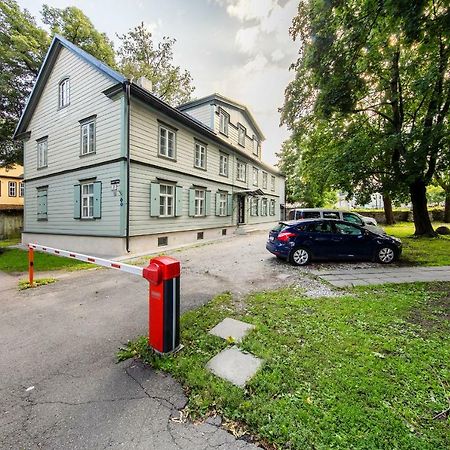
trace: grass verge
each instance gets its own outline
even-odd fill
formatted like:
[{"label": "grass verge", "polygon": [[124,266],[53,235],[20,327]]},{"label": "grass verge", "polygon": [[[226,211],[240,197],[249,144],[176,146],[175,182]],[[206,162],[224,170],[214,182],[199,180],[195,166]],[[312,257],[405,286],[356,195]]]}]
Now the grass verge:
[{"label": "grass verge", "polygon": [[[450,236],[441,236],[433,238],[427,237],[414,237],[414,224],[409,222],[401,222],[391,226],[387,226],[383,227],[388,234],[395,236],[401,239],[403,243],[403,251],[401,259],[404,263],[432,266],[450,265]],[[441,225],[449,225],[445,224],[434,223],[433,226],[436,228]]]},{"label": "grass verge", "polygon": [[[192,419],[218,412],[229,420],[244,423],[252,433],[280,448],[302,449],[306,448],[325,449],[450,449],[450,338],[449,283],[429,284],[399,285],[353,289],[351,295],[334,298],[309,299],[294,291],[285,290],[255,294],[248,297],[245,309],[235,309],[230,295],[222,295],[197,310],[186,313],[182,318],[182,342],[186,347],[174,356],[158,357],[149,351],[144,337],[131,342],[117,354],[119,359],[138,357],[155,367],[171,373],[184,384],[189,394],[187,410]],[[206,362],[229,344],[220,338],[209,335],[207,331],[225,317],[235,317],[257,326],[239,346],[265,360],[263,367],[243,390],[215,377],[205,369]]]},{"label": "grass verge", "polygon": [[[77,260],[55,256],[41,252],[35,251],[34,256],[34,268],[35,272],[44,271],[58,270],[62,269],[67,270],[80,270],[95,267],[91,264],[86,263]],[[0,250],[0,271],[9,272],[26,272],[28,269],[28,252],[24,250],[13,248],[5,248]]]},{"label": "grass verge", "polygon": [[26,280],[20,280],[18,285],[19,289],[20,290],[24,290],[37,287],[46,285],[54,283],[57,281],[55,278],[42,278],[40,279],[35,279],[33,285],[32,285]]}]

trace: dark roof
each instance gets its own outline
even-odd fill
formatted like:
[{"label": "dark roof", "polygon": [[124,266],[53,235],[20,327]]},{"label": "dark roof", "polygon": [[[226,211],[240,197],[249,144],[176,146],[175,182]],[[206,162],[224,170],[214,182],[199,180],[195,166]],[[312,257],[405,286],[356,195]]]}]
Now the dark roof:
[{"label": "dark roof", "polygon": [[179,106],[178,109],[182,111],[187,111],[200,105],[207,103],[223,103],[234,107],[239,110],[244,114],[251,124],[257,133],[260,140],[264,140],[265,139],[264,135],[258,125],[250,111],[246,106],[241,104],[218,93],[214,93],[214,94],[198,99],[191,101]]}]

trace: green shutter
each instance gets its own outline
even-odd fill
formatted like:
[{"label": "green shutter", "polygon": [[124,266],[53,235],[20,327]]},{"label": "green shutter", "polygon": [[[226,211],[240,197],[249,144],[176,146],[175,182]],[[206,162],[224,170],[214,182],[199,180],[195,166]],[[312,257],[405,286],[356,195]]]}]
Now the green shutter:
[{"label": "green shutter", "polygon": [[81,217],[81,185],[77,184],[79,185],[74,185],[74,216],[72,216],[76,219],[80,219]]},{"label": "green shutter", "polygon": [[232,215],[232,213],[233,199],[232,194],[228,194],[227,199],[227,214],[228,216]]},{"label": "green shutter", "polygon": [[160,187],[159,183],[154,182],[150,182],[150,216],[153,217],[158,217],[160,214]]},{"label": "green shutter", "polygon": [[195,216],[195,189],[189,189],[189,216]]},{"label": "green shutter", "polygon": [[183,190],[182,186],[176,186],[175,191],[175,216],[181,216],[182,214],[183,200]]},{"label": "green shutter", "polygon": [[37,218],[40,219],[47,219],[47,190],[45,189],[41,189],[37,191]]},{"label": "green shutter", "polygon": [[206,191],[205,196],[205,215],[208,216],[211,214],[211,191]]},{"label": "green shutter", "polygon": [[101,201],[102,187],[102,183],[99,181],[93,183],[93,193],[94,197],[93,212],[93,216],[96,220],[101,218]]},{"label": "green shutter", "polygon": [[215,215],[218,216],[220,215],[220,192],[217,192],[215,196]]}]

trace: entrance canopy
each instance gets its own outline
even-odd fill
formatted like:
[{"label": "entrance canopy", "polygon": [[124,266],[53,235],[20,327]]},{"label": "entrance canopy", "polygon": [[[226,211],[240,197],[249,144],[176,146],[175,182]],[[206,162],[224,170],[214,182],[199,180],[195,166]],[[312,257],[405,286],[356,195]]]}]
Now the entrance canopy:
[{"label": "entrance canopy", "polygon": [[250,190],[252,189],[246,189],[232,193],[235,195],[244,195],[255,196],[264,195],[264,192],[260,189]]}]

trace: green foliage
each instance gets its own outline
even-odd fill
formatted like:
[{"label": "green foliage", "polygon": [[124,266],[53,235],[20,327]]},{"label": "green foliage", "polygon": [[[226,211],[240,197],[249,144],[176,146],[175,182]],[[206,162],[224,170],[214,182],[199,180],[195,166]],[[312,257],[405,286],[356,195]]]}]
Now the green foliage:
[{"label": "green foliage", "polygon": [[286,89],[286,98],[282,113],[282,119],[302,142],[306,141],[305,149],[318,160],[305,167],[315,175],[319,170],[330,174],[330,186],[348,187],[349,192],[379,191],[395,195],[410,194],[413,205],[416,234],[433,233],[426,209],[425,187],[431,182],[436,171],[448,169],[449,153],[449,133],[450,83],[449,73],[450,37],[450,7],[448,2],[421,1],[412,9],[409,2],[380,2],[372,0],[357,0],[349,2],[310,1],[301,2],[291,30],[292,36],[300,41],[300,58],[295,66],[296,76]]},{"label": "green foliage", "polygon": [[192,78],[190,74],[187,70],[182,71],[179,66],[174,65],[173,60],[173,47],[176,41],[166,36],[155,46],[152,38],[152,34],[142,23],[125,34],[118,36],[121,41],[121,45],[118,51],[119,65],[121,72],[129,78],[137,79],[143,76],[150,80],[152,83],[153,92],[163,100],[174,106],[177,106],[190,100],[191,95],[194,89],[192,85]]},{"label": "green foliage", "polygon": [[[61,269],[68,270],[78,270],[96,267],[91,264],[76,260],[62,257],[54,256],[49,254],[35,251],[34,256],[34,268],[35,272],[44,271],[57,270]],[[1,254],[0,252],[0,271],[9,272],[24,272],[28,271],[28,252],[17,248],[5,248]]]},{"label": "green foliage", "polygon": [[57,281],[55,278],[43,278],[39,279],[33,280],[33,285],[30,284],[28,280],[20,280],[19,283],[19,290],[24,290],[41,286],[43,286],[54,283]]},{"label": "green foliage", "polygon": [[[303,449],[436,449],[449,447],[448,421],[435,419],[436,415],[448,408],[449,393],[450,323],[446,319],[449,283],[438,284],[396,285],[373,288],[353,289],[351,295],[329,298],[311,299],[292,289],[254,294],[247,299],[245,309],[232,307],[229,297],[216,299],[208,305],[183,315],[181,332],[184,349],[176,355],[159,357],[148,351],[145,337],[129,344],[129,355],[142,358],[156,368],[166,370],[182,381],[189,392],[188,412],[193,419],[216,412],[231,420],[245,423],[251,432],[280,448]],[[228,345],[226,341],[208,334],[208,330],[225,317],[235,317],[257,326],[239,346],[265,360],[262,368],[243,390],[212,375],[205,367],[206,362]]]},{"label": "green foliage", "polygon": [[433,185],[429,185],[427,188],[427,199],[429,204],[434,205],[441,205],[444,203],[445,199],[445,193],[444,189],[440,186]]}]

